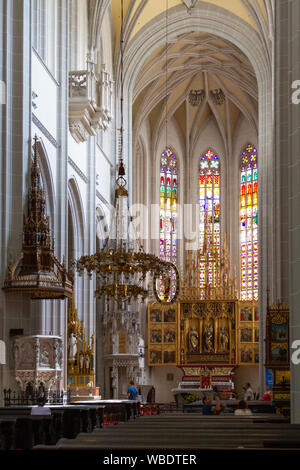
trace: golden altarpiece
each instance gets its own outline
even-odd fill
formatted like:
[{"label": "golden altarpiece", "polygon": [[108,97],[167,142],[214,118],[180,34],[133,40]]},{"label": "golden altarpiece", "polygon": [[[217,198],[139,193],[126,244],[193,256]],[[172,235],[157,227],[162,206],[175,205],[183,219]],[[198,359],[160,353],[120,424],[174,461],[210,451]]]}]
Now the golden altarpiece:
[{"label": "golden altarpiece", "polygon": [[94,335],[91,336],[90,341],[87,340],[83,321],[78,321],[78,313],[75,307],[74,294],[68,305],[68,325],[67,329],[68,333],[67,356],[68,358],[68,387],[70,387],[73,401],[78,397],[78,399],[93,397],[91,398],[99,397],[99,388],[95,386],[95,354]]},{"label": "golden altarpiece", "polygon": [[238,297],[236,277],[231,277],[229,254],[226,239],[221,250],[214,246],[213,238],[210,234],[210,229],[206,227],[206,236],[202,249],[187,252],[185,266],[180,275],[180,286],[177,301],[172,303],[164,303],[165,291],[162,285],[159,292],[160,300],[148,304],[148,366],[168,366],[173,365],[182,369],[183,375],[181,387],[188,384],[197,386],[205,384],[205,388],[215,385],[223,394],[224,398],[231,396],[234,388],[233,377],[235,369],[240,365],[251,365],[259,363],[258,346],[259,337],[258,308],[257,301],[240,301]]}]

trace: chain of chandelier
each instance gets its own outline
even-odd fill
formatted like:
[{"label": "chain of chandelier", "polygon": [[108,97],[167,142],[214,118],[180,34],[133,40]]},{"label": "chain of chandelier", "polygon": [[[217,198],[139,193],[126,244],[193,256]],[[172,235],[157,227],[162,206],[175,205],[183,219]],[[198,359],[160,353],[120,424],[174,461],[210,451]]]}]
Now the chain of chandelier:
[{"label": "chain of chandelier", "polygon": [[[97,286],[95,292],[95,297],[115,300],[119,303],[140,299],[143,303],[149,293],[146,285],[148,273],[155,278],[166,276],[174,266],[171,262],[167,262],[152,254],[146,253],[140,244],[138,251],[134,251],[132,242],[125,242],[117,239],[114,241],[109,238],[105,241],[103,248],[94,254],[83,256],[73,263],[74,267],[81,277],[85,270],[91,278],[94,272],[97,277]],[[126,198],[126,205],[128,205],[125,175],[125,170],[123,162],[123,98],[124,86],[123,79],[124,37],[123,31],[124,19],[124,9],[123,0],[121,0],[121,22],[120,45],[120,73],[121,95],[120,112],[121,110],[121,122],[119,148],[119,166],[118,177],[116,183],[117,214],[120,207],[122,196]],[[126,227],[129,229],[129,222]]]}]

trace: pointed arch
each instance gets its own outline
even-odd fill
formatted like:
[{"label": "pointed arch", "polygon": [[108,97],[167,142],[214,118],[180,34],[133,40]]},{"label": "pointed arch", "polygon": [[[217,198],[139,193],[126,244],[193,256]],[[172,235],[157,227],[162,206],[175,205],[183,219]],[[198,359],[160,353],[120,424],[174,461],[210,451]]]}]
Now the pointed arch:
[{"label": "pointed arch", "polygon": [[[53,178],[51,167],[49,159],[46,148],[43,141],[42,137],[38,136],[39,140],[37,142],[37,147],[39,158],[41,172],[42,182],[43,186],[45,190],[47,206],[47,212],[49,217],[51,230],[54,232],[55,208],[55,194]],[[32,152],[34,148],[32,145]]]},{"label": "pointed arch", "polygon": [[106,216],[104,211],[102,207],[99,205],[97,205],[96,210],[96,251],[98,252],[103,246],[103,245],[109,234],[109,233]]},{"label": "pointed arch", "polygon": [[69,179],[68,186],[68,195],[69,211],[71,218],[69,225],[70,228],[70,222],[72,223],[71,228],[73,232],[73,252],[74,257],[78,257],[82,255],[84,250],[84,211],[79,187],[75,177],[73,176]]},{"label": "pointed arch", "polygon": [[258,300],[258,190],[257,150],[252,144],[248,144],[241,153],[240,158],[240,294],[241,300]]},{"label": "pointed arch", "polygon": [[[200,248],[204,247],[205,241],[208,237],[208,244],[219,259],[220,257],[221,229],[220,221],[221,201],[221,193],[220,189],[221,177],[221,166],[219,156],[209,147],[206,152],[201,155],[199,165],[199,208],[200,212],[199,235],[199,240]],[[214,287],[216,281],[216,277],[217,273],[213,272],[217,264],[212,260],[206,270],[201,270],[200,279],[200,287],[204,288],[207,282]],[[208,272],[206,272],[208,267]]]},{"label": "pointed arch", "polygon": [[176,263],[177,259],[177,210],[178,188],[178,178],[177,169],[178,161],[176,155],[171,147],[169,146],[162,151],[160,159],[160,258],[170,262]]}]

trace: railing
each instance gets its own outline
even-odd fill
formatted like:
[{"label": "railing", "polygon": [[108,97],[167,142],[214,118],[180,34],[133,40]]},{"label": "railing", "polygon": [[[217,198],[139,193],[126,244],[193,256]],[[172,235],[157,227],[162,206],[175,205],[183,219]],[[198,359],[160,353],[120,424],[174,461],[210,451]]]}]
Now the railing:
[{"label": "railing", "polygon": [[[41,395],[38,390],[34,390],[30,392],[23,391],[17,392],[10,389],[4,389],[3,393],[4,395],[4,407],[15,406],[31,406],[36,405],[40,403]],[[57,405],[70,404],[71,392],[69,389],[66,393],[63,391],[52,391],[43,393],[44,398],[43,403],[46,405]]]}]

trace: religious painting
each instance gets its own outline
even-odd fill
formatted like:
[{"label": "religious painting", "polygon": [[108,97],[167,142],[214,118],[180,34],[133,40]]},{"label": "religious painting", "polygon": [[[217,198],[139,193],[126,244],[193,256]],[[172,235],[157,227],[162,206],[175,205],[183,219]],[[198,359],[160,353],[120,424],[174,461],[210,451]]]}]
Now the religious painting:
[{"label": "religious painting", "polygon": [[246,342],[251,342],[252,344],[253,339],[253,335],[252,324],[250,327],[248,326],[240,329],[240,341],[241,343]]},{"label": "religious painting", "polygon": [[200,388],[204,389],[209,388],[211,388],[211,378],[210,374],[207,373],[206,375],[205,373],[201,375],[200,382]]},{"label": "religious painting", "polygon": [[150,365],[153,365],[162,364],[162,350],[154,347],[152,347],[150,348],[149,357],[149,361]]},{"label": "religious painting", "polygon": [[289,363],[289,309],[287,304],[278,302],[268,307],[267,316],[266,346],[267,348],[267,363],[268,367],[273,365],[274,367],[288,365]]},{"label": "religious painting", "polygon": [[71,377],[68,377],[67,381],[69,386],[74,385],[75,385],[75,377],[73,376],[69,376]]},{"label": "religious painting", "polygon": [[163,360],[164,364],[175,364],[176,362],[176,353],[175,348],[173,349],[165,349],[163,352]]},{"label": "religious painting", "polygon": [[173,326],[165,326],[164,329],[164,334],[163,339],[164,343],[172,343],[174,344],[176,340],[176,334],[175,327]]},{"label": "religious painting", "polygon": [[[168,272],[164,272],[160,277],[158,274],[154,274],[153,279],[153,289],[157,302],[165,305],[170,304],[174,304],[179,293],[179,273],[175,264],[169,264]],[[176,248],[176,241],[175,246]]]},{"label": "religious painting", "polygon": [[164,322],[167,323],[175,323],[176,321],[176,310],[173,308],[171,308],[164,311]]},{"label": "religious painting", "polygon": [[156,303],[151,303],[148,307],[148,342],[149,346],[148,351],[148,366],[171,364],[176,364],[177,360],[177,313],[178,305],[159,305]]},{"label": "religious painting", "polygon": [[251,322],[253,317],[252,316],[252,306],[241,306],[240,309],[240,320],[241,322],[248,321],[246,322]]},{"label": "religious painting", "polygon": [[271,363],[275,363],[280,364],[280,363],[284,364],[288,362],[289,358],[288,357],[288,347],[287,343],[273,343],[272,341],[271,346],[271,354],[270,352],[271,359]]},{"label": "religious painting", "polygon": [[162,333],[161,328],[152,328],[150,331],[150,343],[154,344],[157,343],[162,343]]},{"label": "religious painting", "polygon": [[162,313],[160,309],[151,309],[150,314],[150,322],[157,323],[161,323],[162,321]]},{"label": "religious painting", "polygon": [[240,362],[244,364],[249,364],[253,363],[253,349],[252,345],[242,345],[240,348]]},{"label": "religious painting", "polygon": [[258,350],[259,336],[258,309],[258,305],[257,301],[239,301],[239,315],[238,336],[237,334],[239,352],[238,356],[240,363],[245,364],[255,364],[259,362],[259,354]]},{"label": "religious painting", "polygon": [[272,323],[271,326],[271,340],[275,342],[286,342],[288,339],[288,327],[287,323],[279,323],[281,324],[276,323]]},{"label": "religious painting", "polygon": [[277,370],[279,369],[275,370],[275,380],[274,385],[277,385],[286,386],[290,385],[290,370]]}]

